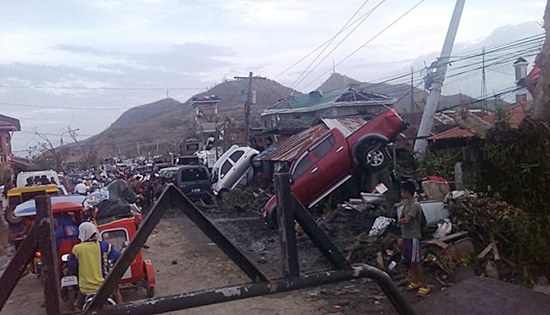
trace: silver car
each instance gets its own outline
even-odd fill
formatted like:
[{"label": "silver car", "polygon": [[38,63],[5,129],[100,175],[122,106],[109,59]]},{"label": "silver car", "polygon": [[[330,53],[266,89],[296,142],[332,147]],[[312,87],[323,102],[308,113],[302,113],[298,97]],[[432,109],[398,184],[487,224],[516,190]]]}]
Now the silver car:
[{"label": "silver car", "polygon": [[252,181],[253,174],[252,163],[253,158],[260,152],[248,146],[241,146],[233,145],[217,160],[212,170],[212,189],[214,194],[223,197],[223,194],[233,189],[238,185],[245,185]]}]

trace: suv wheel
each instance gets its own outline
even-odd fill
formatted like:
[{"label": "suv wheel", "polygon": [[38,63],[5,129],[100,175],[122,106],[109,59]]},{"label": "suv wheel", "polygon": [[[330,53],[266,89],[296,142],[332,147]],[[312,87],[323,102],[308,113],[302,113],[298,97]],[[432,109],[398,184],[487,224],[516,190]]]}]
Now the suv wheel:
[{"label": "suv wheel", "polygon": [[385,147],[386,143],[384,141],[376,139],[370,139],[362,143],[360,148],[357,151],[357,159],[360,165],[368,167],[374,170],[380,170],[386,166],[389,159]]},{"label": "suv wheel", "polygon": [[14,209],[10,207],[7,207],[4,214],[6,221],[11,224],[17,224],[21,223],[23,219],[20,217],[15,216],[14,211]]}]

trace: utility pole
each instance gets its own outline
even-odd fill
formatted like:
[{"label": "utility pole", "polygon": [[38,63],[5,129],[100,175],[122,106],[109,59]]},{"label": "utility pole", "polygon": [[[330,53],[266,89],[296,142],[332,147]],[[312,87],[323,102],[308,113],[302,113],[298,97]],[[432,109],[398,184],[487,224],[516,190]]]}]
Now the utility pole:
[{"label": "utility pole", "polygon": [[485,58],[485,49],[486,48],[482,47],[482,72],[481,93],[481,97],[483,101],[482,104],[482,113],[485,114],[487,110],[487,90],[486,79]]},{"label": "utility pole", "polygon": [[413,67],[410,68],[411,72],[411,104],[410,111],[411,113],[414,112],[414,72]]},{"label": "utility pole", "polygon": [[252,101],[252,81],[255,79],[265,79],[265,77],[253,76],[253,72],[249,72],[249,76],[247,77],[243,77],[235,76],[234,79],[239,80],[244,80],[248,79],[248,85],[247,96],[245,102],[245,139],[247,145],[250,145],[249,133],[250,129],[250,108]]},{"label": "utility pole", "polygon": [[417,139],[414,146],[414,152],[418,155],[415,157],[419,160],[423,160],[427,146],[427,138],[432,130],[434,116],[437,108],[445,75],[454,43],[465,1],[466,0],[457,0],[442,50],[440,57],[436,62],[436,70],[433,78],[433,82],[430,87],[430,92],[424,109],[422,118],[417,135]]}]

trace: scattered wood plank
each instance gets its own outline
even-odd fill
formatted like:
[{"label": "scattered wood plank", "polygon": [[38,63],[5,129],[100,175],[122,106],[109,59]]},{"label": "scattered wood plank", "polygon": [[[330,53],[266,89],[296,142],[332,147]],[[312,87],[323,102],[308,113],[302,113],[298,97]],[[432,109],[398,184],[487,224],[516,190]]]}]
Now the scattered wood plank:
[{"label": "scattered wood plank", "polygon": [[444,242],[459,238],[460,237],[467,235],[469,233],[466,231],[462,231],[460,232],[454,233],[438,239],[434,239],[422,241],[425,244],[433,244],[437,241],[441,241]]},{"label": "scattered wood plank", "polygon": [[478,254],[477,258],[480,259],[484,258],[491,250],[492,248],[492,243],[488,244],[480,253],[481,254]]},{"label": "scattered wood plank", "polygon": [[501,259],[497,245],[493,234],[491,232],[490,237],[493,253],[494,259],[497,261]]},{"label": "scattered wood plank", "polygon": [[377,252],[376,255],[376,261],[379,268],[384,269],[385,266],[384,265],[383,257],[381,252]]}]

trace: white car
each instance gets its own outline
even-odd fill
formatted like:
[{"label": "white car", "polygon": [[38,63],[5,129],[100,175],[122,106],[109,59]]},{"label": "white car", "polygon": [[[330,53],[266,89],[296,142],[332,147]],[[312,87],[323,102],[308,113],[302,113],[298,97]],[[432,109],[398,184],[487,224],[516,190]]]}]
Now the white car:
[{"label": "white car", "polygon": [[223,194],[233,189],[240,184],[244,185],[250,182],[253,176],[252,162],[254,157],[260,152],[248,146],[241,146],[233,145],[217,160],[212,170],[212,189],[214,194],[222,197]]}]

